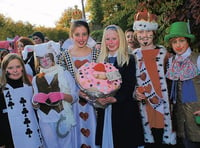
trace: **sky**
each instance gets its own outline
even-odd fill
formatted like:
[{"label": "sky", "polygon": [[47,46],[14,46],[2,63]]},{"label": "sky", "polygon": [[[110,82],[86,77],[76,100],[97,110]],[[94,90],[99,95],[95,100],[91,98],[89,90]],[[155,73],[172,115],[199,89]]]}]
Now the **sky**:
[{"label": "sky", "polygon": [[51,27],[55,27],[55,22],[58,21],[65,9],[70,8],[68,7],[74,8],[75,5],[78,5],[78,8],[81,9],[81,0],[0,0],[0,13],[4,15],[6,17],[10,17],[13,21],[17,21],[28,22],[33,25],[40,26]]}]

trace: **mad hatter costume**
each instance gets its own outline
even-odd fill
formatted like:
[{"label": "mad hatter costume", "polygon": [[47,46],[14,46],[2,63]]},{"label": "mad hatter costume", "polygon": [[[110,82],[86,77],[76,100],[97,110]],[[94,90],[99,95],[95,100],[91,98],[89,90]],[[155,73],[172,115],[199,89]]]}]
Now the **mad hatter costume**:
[{"label": "mad hatter costume", "polygon": [[27,48],[32,48],[39,62],[40,72],[33,78],[32,82],[34,90],[33,105],[38,107],[37,112],[39,119],[39,123],[45,143],[46,148],[61,148],[68,147],[73,148],[72,139],[72,129],[75,125],[75,121],[72,110],[71,102],[66,99],[66,94],[68,98],[72,97],[73,103],[77,98],[75,91],[75,84],[74,80],[71,75],[68,71],[64,71],[63,68],[56,64],[56,56],[59,52],[60,48],[60,44],[49,40],[49,42],[32,46],[26,47]]},{"label": "mad hatter costume", "polygon": [[176,138],[175,134],[172,130],[172,125],[170,111],[170,104],[169,100],[167,83],[165,77],[165,67],[167,59],[169,56],[169,54],[163,46],[154,44],[153,41],[155,33],[158,27],[156,20],[156,15],[152,14],[145,9],[136,14],[134,19],[133,28],[136,34],[136,38],[140,45],[140,48],[135,49],[133,53],[135,55],[137,63],[137,72],[138,92],[142,93],[146,96],[145,103],[140,103],[140,107],[141,111],[144,130],[145,142],[146,144],[158,147],[162,147],[162,144],[167,144],[167,145],[176,143]]},{"label": "mad hatter costume", "polygon": [[175,109],[177,125],[177,136],[182,138],[184,144],[186,148],[193,147],[195,148],[200,147],[200,127],[195,121],[195,117],[194,112],[200,110],[200,90],[199,92],[200,84],[200,58],[199,53],[194,53],[191,49],[189,44],[194,41],[195,37],[194,35],[190,33],[190,29],[188,23],[184,22],[174,22],[170,27],[169,33],[165,37],[165,41],[169,41],[173,49],[176,54],[175,56],[169,59],[170,63],[169,68],[166,75],[170,80],[173,80],[173,87],[171,95],[176,107]]}]

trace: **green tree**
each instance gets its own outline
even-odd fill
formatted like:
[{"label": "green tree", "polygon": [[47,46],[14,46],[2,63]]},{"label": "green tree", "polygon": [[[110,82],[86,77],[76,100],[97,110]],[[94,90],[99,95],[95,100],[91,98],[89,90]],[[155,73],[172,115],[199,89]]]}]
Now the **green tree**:
[{"label": "green tree", "polygon": [[72,14],[74,9],[70,7],[70,8],[64,10],[64,11],[59,19],[56,23],[56,28],[66,28],[67,29],[68,27],[68,31],[71,23],[72,18]]},{"label": "green tree", "polygon": [[93,30],[101,29],[103,26],[102,22],[103,18],[103,14],[102,3],[101,5],[102,0],[95,0],[91,1],[92,5],[91,4],[90,14],[91,22],[90,22],[92,27],[92,31]]},{"label": "green tree", "polygon": [[197,38],[195,45],[196,48],[200,48],[200,42],[196,42],[200,39],[200,34],[198,33],[200,29],[200,1],[198,0],[144,0],[102,0],[102,4],[104,13],[103,25],[104,27],[111,24],[116,24],[120,26],[124,30],[128,28],[132,27],[134,20],[134,16],[138,10],[143,9],[141,8],[145,7],[151,12],[157,15],[158,16],[158,20],[157,21],[159,25],[159,28],[157,32],[158,42],[160,44],[167,46],[167,42],[166,44],[163,39],[166,34],[171,23],[175,21],[185,21],[190,20],[191,31]]}]

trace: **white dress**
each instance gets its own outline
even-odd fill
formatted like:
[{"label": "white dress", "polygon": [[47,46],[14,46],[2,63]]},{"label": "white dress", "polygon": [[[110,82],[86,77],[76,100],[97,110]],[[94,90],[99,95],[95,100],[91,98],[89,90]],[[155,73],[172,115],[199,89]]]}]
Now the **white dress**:
[{"label": "white dress", "polygon": [[[74,127],[76,123],[73,115],[72,108],[71,104],[65,101],[62,101],[63,106],[65,110],[58,112],[53,109],[50,110],[48,114],[44,113],[42,110],[38,109],[37,111],[39,119],[39,123],[44,140],[45,146],[47,148],[66,148],[64,147],[74,148],[73,141],[72,143],[73,133],[71,132]],[[44,69],[40,69],[42,70],[40,71],[45,73],[45,78],[48,84],[50,85],[50,84],[53,79],[55,74],[58,74],[58,84],[60,88],[60,92],[71,94],[73,97],[74,101],[77,99],[75,89],[75,84],[74,80],[71,75],[68,71],[64,71],[60,66],[56,65],[57,66],[51,67],[52,68],[46,70]],[[65,129],[69,129],[67,136],[62,137],[58,136],[57,130],[57,126],[58,122],[63,116],[67,118],[66,121],[66,126],[61,128]],[[39,92],[38,89],[36,82],[36,77],[38,76],[35,76],[32,81],[32,83],[34,90],[34,94],[36,94]],[[62,126],[64,125],[63,123]]]}]

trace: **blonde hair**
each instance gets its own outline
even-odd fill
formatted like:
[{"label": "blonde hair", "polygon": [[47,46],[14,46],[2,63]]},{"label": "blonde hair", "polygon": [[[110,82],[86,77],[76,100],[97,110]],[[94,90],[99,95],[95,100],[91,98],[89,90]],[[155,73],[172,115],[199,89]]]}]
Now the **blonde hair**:
[{"label": "blonde hair", "polygon": [[111,25],[107,26],[104,30],[101,45],[101,52],[97,60],[99,62],[105,62],[105,60],[108,56],[108,48],[107,48],[105,43],[106,37],[105,37],[107,30],[113,30],[117,32],[119,36],[119,47],[117,51],[118,52],[117,59],[118,66],[122,67],[125,63],[126,64],[128,65],[129,61],[128,50],[128,46],[126,40],[125,35],[123,31],[119,26],[115,25]]},{"label": "blonde hair", "polygon": [[5,87],[5,86],[7,82],[6,73],[6,69],[8,65],[12,60],[17,59],[20,63],[22,66],[23,71],[22,78],[23,83],[24,83],[30,86],[31,84],[30,80],[28,79],[24,64],[23,60],[22,59],[18,54],[14,53],[10,53],[8,54],[4,57],[2,62],[1,65],[2,74],[0,80],[1,88]]}]

